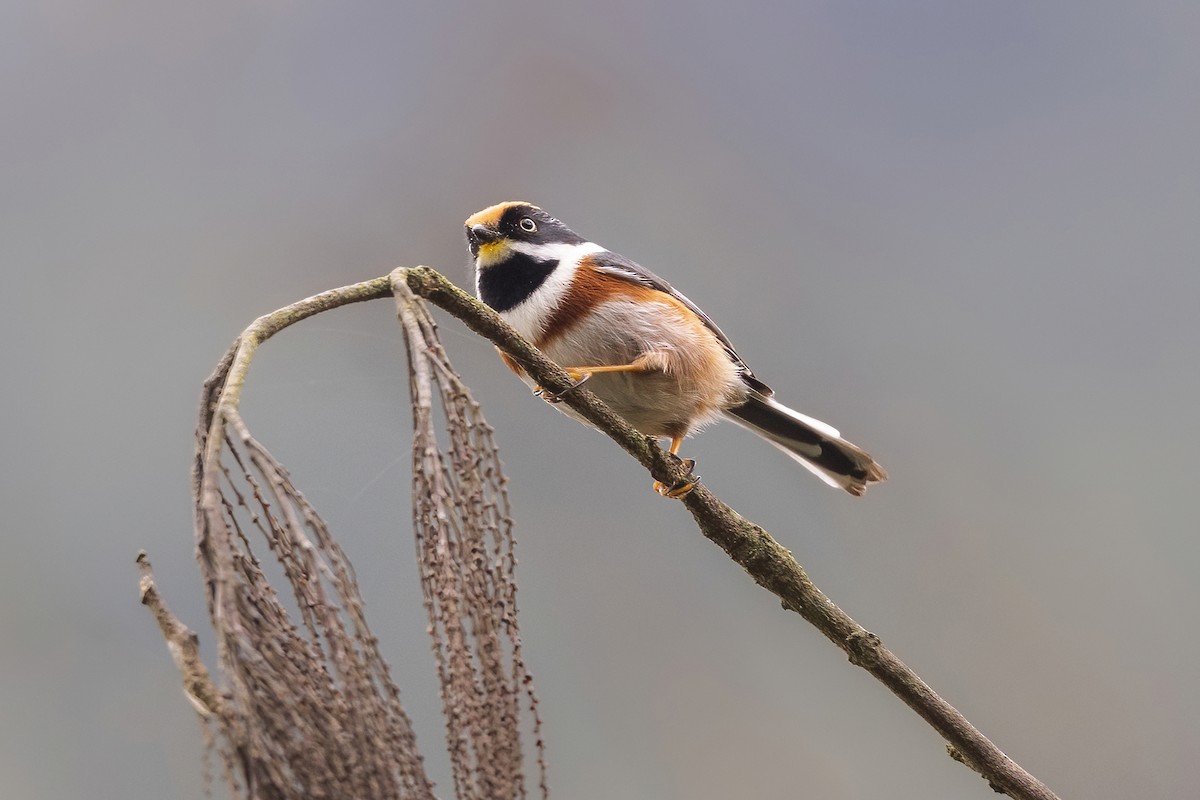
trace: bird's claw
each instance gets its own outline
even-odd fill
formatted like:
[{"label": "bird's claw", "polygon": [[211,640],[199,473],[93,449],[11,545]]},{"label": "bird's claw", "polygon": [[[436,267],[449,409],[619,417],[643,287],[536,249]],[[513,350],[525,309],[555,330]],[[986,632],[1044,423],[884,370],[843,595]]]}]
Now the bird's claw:
[{"label": "bird's claw", "polygon": [[681,499],[687,496],[699,482],[700,476],[692,474],[696,461],[690,458],[685,459],[669,452],[671,457],[680,463],[687,471],[685,477],[669,485],[656,480],[653,487],[655,492],[661,496],[671,499]]},{"label": "bird's claw", "polygon": [[560,392],[552,392],[539,385],[535,386],[533,390],[533,395],[550,404],[556,404],[561,403],[564,395],[585,383],[593,374],[589,372],[578,372],[574,370],[565,370],[573,383],[565,389]]}]

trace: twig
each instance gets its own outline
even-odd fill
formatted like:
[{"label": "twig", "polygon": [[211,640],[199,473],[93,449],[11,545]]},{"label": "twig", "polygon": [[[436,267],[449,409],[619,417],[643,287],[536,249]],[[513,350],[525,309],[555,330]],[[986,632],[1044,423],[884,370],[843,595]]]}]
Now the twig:
[{"label": "twig", "polygon": [[184,694],[203,719],[221,713],[222,701],[200,656],[197,636],[169,610],[159,594],[154,580],[151,564],[145,552],[141,550],[136,559],[140,575],[139,586],[142,604],[151,610],[167,643],[171,655],[184,679]]},{"label": "twig", "polygon": [[[386,276],[324,292],[260,317],[245,329],[224,356],[214,372],[204,384],[201,403],[208,413],[201,413],[202,425],[209,424],[197,433],[206,446],[199,450],[193,474],[194,496],[215,503],[220,479],[219,454],[225,440],[225,423],[236,414],[249,366],[259,345],[281,330],[318,313],[349,304],[391,296],[390,278]],[[205,527],[201,525],[196,529],[201,536]]]}]

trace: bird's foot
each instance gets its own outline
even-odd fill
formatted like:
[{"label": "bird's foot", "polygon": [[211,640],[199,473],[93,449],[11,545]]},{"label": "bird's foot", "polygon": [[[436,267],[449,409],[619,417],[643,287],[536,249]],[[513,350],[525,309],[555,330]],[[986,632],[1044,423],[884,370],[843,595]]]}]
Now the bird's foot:
[{"label": "bird's foot", "polygon": [[699,482],[699,476],[692,474],[696,461],[690,458],[684,459],[672,453],[668,453],[672,458],[680,462],[687,470],[685,477],[670,485],[655,480],[653,487],[655,492],[661,496],[671,499],[681,499],[687,496]]},{"label": "bird's foot", "polygon": [[559,392],[552,392],[539,385],[535,386],[533,390],[534,396],[538,397],[550,404],[556,404],[561,403],[564,395],[584,384],[593,374],[589,372],[582,372],[574,370],[566,370],[568,376],[573,383],[563,391]]}]

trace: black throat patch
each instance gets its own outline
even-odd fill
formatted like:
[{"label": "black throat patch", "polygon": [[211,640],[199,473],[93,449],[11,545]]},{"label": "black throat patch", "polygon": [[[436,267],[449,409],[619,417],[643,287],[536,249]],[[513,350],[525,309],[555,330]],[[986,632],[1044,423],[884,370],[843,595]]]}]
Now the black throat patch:
[{"label": "black throat patch", "polygon": [[558,260],[537,260],[530,256],[520,253],[514,253],[509,259],[500,264],[488,267],[480,271],[477,283],[480,300],[498,312],[505,312],[519,305],[541,286],[558,265]]}]

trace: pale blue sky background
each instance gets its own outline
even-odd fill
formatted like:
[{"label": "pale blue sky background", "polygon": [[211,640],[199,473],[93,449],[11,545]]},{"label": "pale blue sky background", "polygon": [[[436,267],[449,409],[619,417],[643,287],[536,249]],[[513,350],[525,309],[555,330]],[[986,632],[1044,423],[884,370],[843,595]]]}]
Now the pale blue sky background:
[{"label": "pale blue sky background", "polygon": [[[736,427],[714,429],[687,444],[709,488],[775,533],[826,591],[1063,798],[1189,797],[1200,779],[1198,458],[1200,390],[1200,6],[1190,3],[532,3],[50,2],[0,4],[0,233],[4,558],[0,560],[0,797],[200,797],[200,736],[158,633],[136,599],[134,553],[149,549],[167,598],[210,646],[192,553],[188,471],[198,386],[235,334],[257,315],[314,292],[422,262],[469,282],[461,219],[503,198],[534,200],[586,235],[660,272],[704,307],[784,401],[831,422],[878,457],[893,478],[860,501],[830,490]],[[543,700],[554,794],[558,798],[990,798],[986,784],[947,757],[930,729],[697,535],[682,507],[653,497],[645,474],[606,441],[531,399],[485,345],[446,320],[445,343],[498,429],[518,519],[524,642]],[[251,376],[244,414],[329,519],[358,569],[369,608],[442,791],[450,790],[407,525],[407,412],[399,334],[387,302],[322,316],[265,347]]]}]

